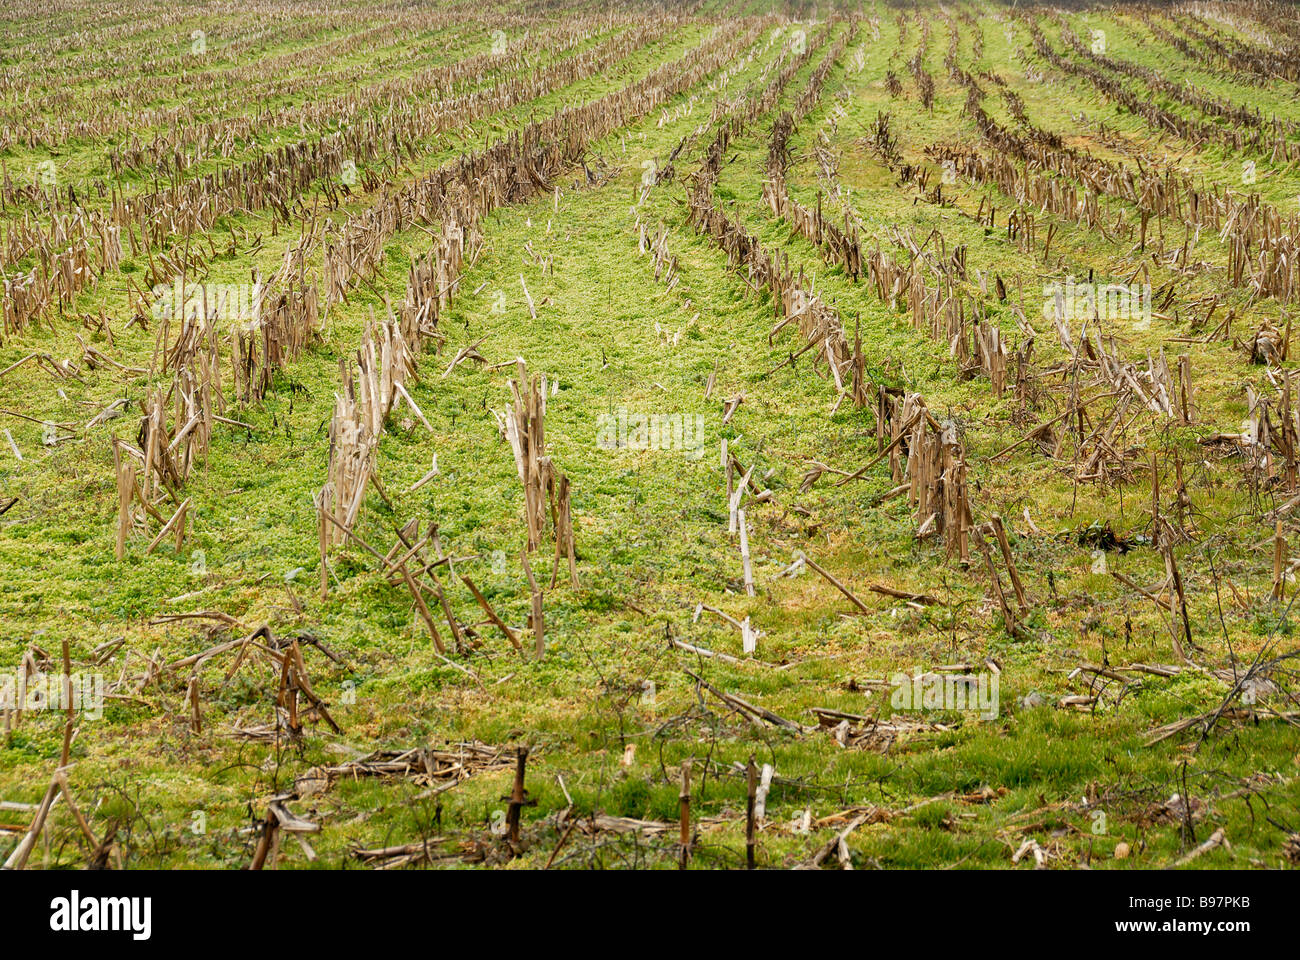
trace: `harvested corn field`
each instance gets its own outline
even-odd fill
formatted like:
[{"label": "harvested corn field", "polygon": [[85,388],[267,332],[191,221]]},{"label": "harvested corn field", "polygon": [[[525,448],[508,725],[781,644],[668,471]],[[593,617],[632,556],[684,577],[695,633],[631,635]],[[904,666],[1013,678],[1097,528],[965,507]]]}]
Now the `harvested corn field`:
[{"label": "harvested corn field", "polygon": [[1300,689],[1293,613],[1300,560],[1300,368],[1291,353],[1300,301],[1300,21],[1292,5],[1264,0],[1159,4],[625,2],[246,4],[14,0],[0,16],[0,695],[0,858],[9,869],[861,869],[1288,868],[1300,861]]}]

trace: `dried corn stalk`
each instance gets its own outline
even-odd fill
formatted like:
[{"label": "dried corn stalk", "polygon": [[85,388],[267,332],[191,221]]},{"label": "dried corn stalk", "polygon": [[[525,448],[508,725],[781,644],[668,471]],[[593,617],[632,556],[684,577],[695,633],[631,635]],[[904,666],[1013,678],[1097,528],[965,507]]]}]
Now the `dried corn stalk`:
[{"label": "dried corn stalk", "polygon": [[513,452],[518,474],[525,491],[525,517],[528,531],[527,548],[529,552],[540,546],[545,531],[548,501],[556,549],[551,585],[555,587],[561,562],[567,559],[571,586],[578,587],[569,480],[552,462],[545,452],[545,417],[548,382],[544,374],[528,380],[525,362],[521,358],[517,365],[517,379],[509,381],[513,401],[504,413],[504,432]]},{"label": "dried corn stalk", "polygon": [[505,433],[514,455],[517,471],[525,492],[525,516],[527,527],[527,549],[531,552],[540,545],[545,522],[545,473],[543,465],[545,458],[544,420],[546,405],[547,381],[545,375],[535,376],[528,382],[525,362],[521,358],[517,365],[517,379],[509,382],[513,402],[505,413]]},{"label": "dried corn stalk", "polygon": [[341,369],[345,392],[336,396],[335,410],[330,427],[329,479],[316,497],[317,511],[331,515],[337,524],[321,519],[320,534],[322,552],[343,542],[356,522],[368,483],[374,472],[376,436],[357,399],[356,390],[351,371],[344,362]]}]

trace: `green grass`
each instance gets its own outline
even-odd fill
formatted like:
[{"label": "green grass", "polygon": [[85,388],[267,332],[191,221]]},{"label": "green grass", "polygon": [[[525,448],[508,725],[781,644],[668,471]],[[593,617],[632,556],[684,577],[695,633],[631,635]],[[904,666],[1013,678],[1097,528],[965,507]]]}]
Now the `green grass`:
[{"label": "green grass", "polygon": [[[279,677],[256,657],[223,686],[228,654],[201,669],[204,732],[189,732],[184,675],[169,676],[80,725],[71,777],[81,808],[101,835],[114,825],[132,866],[244,867],[267,801],[308,770],[372,751],[467,740],[531,747],[523,850],[511,860],[496,835],[510,772],[482,773],[433,798],[405,781],[346,780],[291,807],[323,827],[311,840],[320,867],[355,866],[349,851],[445,836],[439,851],[488,850],[488,864],[540,868],[560,843],[559,810],[674,821],[680,763],[693,761],[699,868],[743,865],[745,785],[733,768],[751,757],[776,769],[758,856],[763,867],[802,863],[846,821],[797,825],[872,804],[880,814],[848,838],[856,866],[1006,868],[1023,840],[1035,837],[1058,867],[1164,867],[1191,847],[1160,806],[1184,789],[1197,800],[1196,843],[1221,826],[1233,844],[1194,860],[1195,867],[1287,866],[1282,844],[1295,823],[1297,739],[1283,721],[1222,722],[1202,746],[1188,735],[1145,746],[1152,728],[1218,707],[1229,687],[1214,675],[1142,676],[1118,703],[1112,688],[1093,711],[1055,706],[1089,688],[1079,663],[1173,663],[1168,634],[1151,604],[1102,574],[1076,533],[1098,520],[1123,533],[1150,532],[1150,478],[1113,488],[1072,485],[1060,465],[1028,450],[988,460],[1030,428],[979,379],[962,380],[948,353],[826,262],[760,203],[768,127],[763,121],[732,142],[716,197],[768,246],[783,248],[863,337],[873,378],[922,393],[933,410],[958,419],[970,457],[979,520],[1001,513],[1031,600],[1031,640],[1007,635],[978,559],[966,570],[923,541],[903,498],[876,502],[893,484],[883,463],[858,483],[798,490],[809,459],[851,471],[876,454],[873,415],[835,404],[834,384],[804,360],[770,373],[797,346],[788,330],[768,345],[774,312],[685,221],[683,177],[698,167],[710,129],[676,159],[677,178],[638,200],[644,160],[663,162],[682,137],[707,121],[716,93],[701,89],[611,136],[589,151],[619,171],[606,186],[585,187],[580,168],[559,180],[560,196],[495,211],[485,222],[486,244],[444,320],[442,356],[425,355],[411,392],[433,429],[399,409],[379,442],[378,471],[395,509],[371,492],[356,532],[384,552],[405,521],[437,522],[444,546],[510,625],[525,622],[531,598],[518,558],[524,532],[522,487],[492,412],[505,408],[513,366],[445,365],[472,342],[491,365],[519,356],[560,385],[547,407],[547,451],[572,482],[581,588],[546,589],[547,657],[522,660],[489,624],[468,659],[484,688],[438,658],[407,594],[389,585],[365,550],[349,545],[331,554],[328,597],[321,601],[313,492],[325,481],[338,360],[354,352],[378,294],[365,286],[330,312],[321,341],[286,369],[264,402],[226,412],[253,429],[218,426],[208,458],[187,482],[193,530],[180,553],[135,536],[122,563],[112,558],[117,506],[109,438],[134,439],[147,380],[104,367],[58,383],[28,364],[0,378],[0,409],[80,426],[118,395],[133,398],[128,415],[47,449],[39,423],[2,416],[25,459],[15,460],[0,437],[0,498],[20,498],[0,520],[0,662],[12,669],[33,643],[56,658],[65,638],[80,670],[100,643],[122,635],[125,645],[101,672],[137,676],[155,649],[169,663],[241,632],[212,621],[153,622],[164,614],[217,610],[282,637],[309,632],[342,657],[346,667],[304,647],[312,682],[345,732],[314,724],[294,747],[239,742],[231,730],[270,721]],[[939,88],[934,113],[923,113],[904,67],[921,35],[915,19],[893,64],[906,96],[892,101],[882,83],[898,38],[892,11],[882,11],[879,41],[864,26],[797,134],[790,190],[809,205],[819,189],[813,137],[824,129],[868,233],[896,223],[967,245],[972,268],[1021,279],[1031,307],[1046,276],[1111,272],[1126,250],[1068,226],[1054,243],[1059,269],[987,235],[972,218],[981,190],[959,184],[951,208],[915,201],[859,141],[879,110],[891,110],[908,162],[936,141],[976,138],[944,67],[948,28],[932,8],[928,66]],[[1199,539],[1177,547],[1201,663],[1222,669],[1232,648],[1247,663],[1275,631],[1292,650],[1285,605],[1270,603],[1271,533],[1237,463],[1207,456],[1196,437],[1240,428],[1245,385],[1265,378],[1226,343],[1190,347],[1203,420],[1166,444],[1155,421],[1141,435],[1142,454],[1182,452]],[[826,730],[797,734],[753,726],[696,687],[686,672],[804,725],[813,706],[889,718],[889,697],[865,682],[899,672],[991,658],[1000,664],[1001,709],[993,720],[951,711],[920,716],[946,727],[900,737],[886,753],[840,747]],[[63,317],[0,344],[0,370],[34,350],[78,358],[76,332],[125,365],[149,366],[154,332],[125,327],[127,295],[110,276]],[[1034,122],[1118,160],[1070,118],[1083,111],[1139,145],[1150,133],[1065,78],[1026,82],[996,21],[984,22],[985,63],[1020,93]],[[0,799],[39,803],[62,748],[62,717],[29,713],[0,747]],[[508,128],[618,88],[698,44],[711,25],[691,23],[611,71],[494,118]],[[618,410],[704,416],[706,453],[601,449],[599,417]],[[775,499],[748,509],[757,596],[745,597],[718,454],[722,438]],[[673,831],[650,842],[573,836],[554,857],[558,867],[674,867]],[[272,272],[298,233],[243,214],[231,221],[267,237],[265,250],[214,264],[214,282]],[[58,807],[31,863],[60,868],[85,862],[74,820]],[[707,660],[669,649],[665,635],[741,658],[740,633],[695,604],[716,606],[764,631],[751,662]],[[420,228],[393,236],[375,289],[397,302],[410,262],[431,240]],[[637,247],[637,223],[667,228],[682,280],[669,293]],[[403,182],[495,137],[477,125],[474,135],[434,145],[399,176]],[[1106,562],[1144,586],[1165,575],[1159,552],[1144,544]],[[801,550],[838,575],[873,611],[865,615],[814,573],[778,578]],[[1185,74],[1116,24],[1113,54]],[[1123,343],[1133,359],[1185,329],[1160,320]],[[727,91],[743,90],[779,52],[766,35]],[[922,610],[866,592],[876,581],[943,600]],[[1182,161],[1213,182],[1230,182],[1232,167],[1212,152]],[[482,619],[470,591],[443,574],[453,608],[466,624]],[[76,317],[106,306],[116,338],[88,337]],[[1257,92],[1188,68],[1192,81],[1248,103]],[[1282,309],[1234,295],[1243,331]],[[447,29],[457,57],[482,45],[484,24]],[[1271,200],[1296,192],[1296,175],[1260,165]],[[1217,289],[1210,275],[1187,278],[1180,300]],[[297,843],[284,843],[280,866],[311,867]],[[408,494],[437,454],[440,476]],[[1040,329],[1040,363],[1062,354]],[[1012,124],[990,82],[989,114]],[[338,221],[380,198],[376,193],[335,212]],[[972,71],[970,25],[962,24],[962,59]],[[868,54],[861,74],[847,64],[859,42]],[[518,284],[521,272],[539,309],[533,319]],[[1223,260],[1216,238],[1202,238],[1206,259]],[[1012,334],[1010,311],[992,303],[991,314]],[[726,426],[722,400],[746,396]],[[549,582],[547,545],[531,561]],[[820,56],[788,88],[786,106]]]}]

